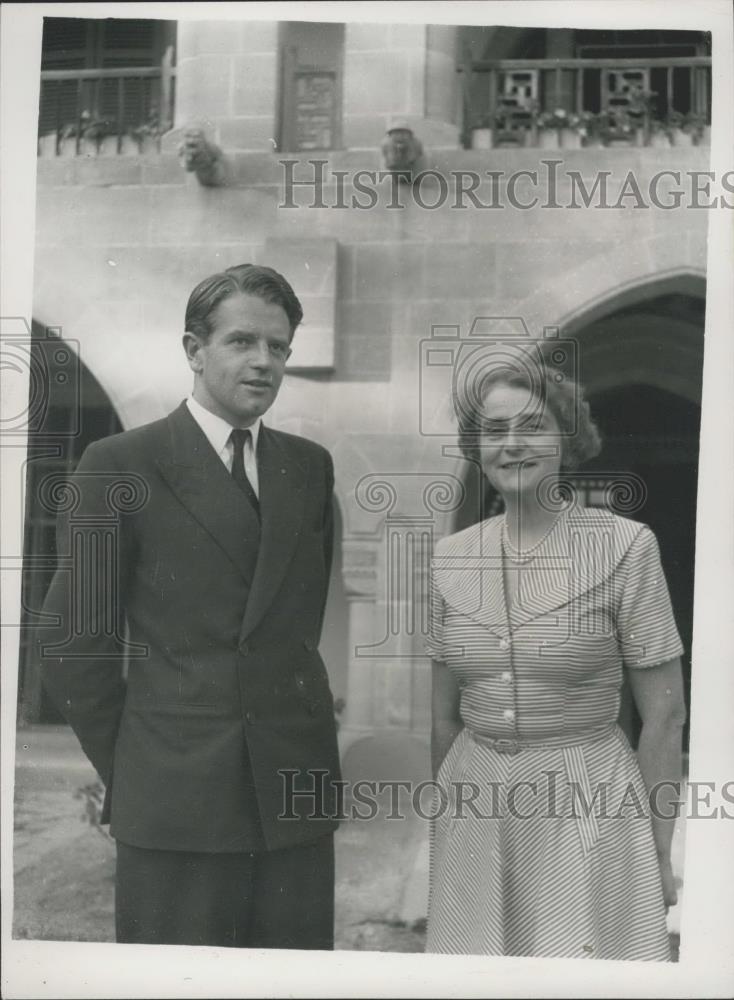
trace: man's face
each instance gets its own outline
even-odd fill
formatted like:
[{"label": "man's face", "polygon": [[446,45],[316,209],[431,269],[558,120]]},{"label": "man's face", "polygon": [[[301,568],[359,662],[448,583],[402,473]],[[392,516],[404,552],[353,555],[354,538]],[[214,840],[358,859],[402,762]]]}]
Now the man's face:
[{"label": "man's face", "polygon": [[257,296],[236,292],[220,302],[210,318],[211,333],[206,341],[188,332],[183,337],[190,366],[195,373],[194,398],[202,405],[234,426],[247,427],[270,408],[278,392],[290,352],[290,327],[287,315],[281,306],[265,302]]}]

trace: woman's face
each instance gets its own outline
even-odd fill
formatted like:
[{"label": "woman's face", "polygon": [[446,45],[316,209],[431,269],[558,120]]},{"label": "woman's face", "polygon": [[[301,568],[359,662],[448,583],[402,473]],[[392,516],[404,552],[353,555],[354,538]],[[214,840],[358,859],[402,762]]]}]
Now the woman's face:
[{"label": "woman's face", "polygon": [[527,388],[497,382],[487,391],[481,413],[482,428],[479,442],[482,467],[491,484],[505,497],[514,495],[525,498],[537,494],[538,485],[546,476],[557,476],[561,465],[562,445],[559,424],[547,405],[543,406],[542,401]]}]

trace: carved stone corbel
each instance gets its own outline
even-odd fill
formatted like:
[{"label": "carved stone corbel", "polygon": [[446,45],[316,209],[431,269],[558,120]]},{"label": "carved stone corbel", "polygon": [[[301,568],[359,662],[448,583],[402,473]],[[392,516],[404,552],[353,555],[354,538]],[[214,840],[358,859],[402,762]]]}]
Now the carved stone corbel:
[{"label": "carved stone corbel", "polygon": [[200,184],[207,187],[213,187],[224,186],[227,182],[226,160],[222,151],[218,146],[207,139],[204,129],[197,125],[190,125],[184,131],[183,139],[178,149],[179,160],[187,171],[195,173]]}]

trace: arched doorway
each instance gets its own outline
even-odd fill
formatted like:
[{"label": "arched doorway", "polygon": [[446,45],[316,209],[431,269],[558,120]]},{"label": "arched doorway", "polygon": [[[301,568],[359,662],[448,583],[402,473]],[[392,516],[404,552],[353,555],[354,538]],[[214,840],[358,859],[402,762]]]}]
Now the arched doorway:
[{"label": "arched doorway", "polygon": [[51,473],[71,474],[87,446],[95,440],[123,430],[122,425],[106,393],[70,345],[34,320],[32,325],[31,354],[36,379],[31,377],[29,411],[37,416],[29,428],[25,488],[25,517],[23,555],[22,610],[19,656],[19,690],[18,723],[63,723],[63,719],[45,695],[32,647],[32,633],[55,569],[56,551],[55,518],[39,501],[39,483]]},{"label": "arched doorway", "polygon": [[[604,437],[603,452],[587,467],[591,476],[598,471],[606,478],[610,471],[623,470],[639,476],[645,484],[646,494],[642,505],[630,516],[649,525],[657,537],[675,616],[684,647],[684,673],[687,703],[690,704],[690,656],[692,644],[696,498],[698,463],[698,428],[700,420],[700,407],[680,397],[649,385],[625,385],[593,395],[590,402]],[[638,732],[639,723],[630,703],[627,726],[635,738]],[[684,736],[687,745],[688,724]]]},{"label": "arched doorway", "polygon": [[[696,512],[705,307],[704,289],[696,282],[682,282],[674,292],[667,283],[661,287],[646,285],[647,297],[620,303],[610,302],[607,311],[598,310],[590,323],[575,322],[572,335],[578,340],[582,381],[603,438],[603,452],[586,467],[590,478],[610,479],[616,472],[633,473],[645,483],[645,495],[638,509],[628,515],[649,525],[656,535],[678,628],[685,648],[683,660],[687,702],[690,706]],[[626,690],[621,721],[634,742],[639,732],[639,720]],[[684,734],[684,746],[688,744],[688,722]]]}]

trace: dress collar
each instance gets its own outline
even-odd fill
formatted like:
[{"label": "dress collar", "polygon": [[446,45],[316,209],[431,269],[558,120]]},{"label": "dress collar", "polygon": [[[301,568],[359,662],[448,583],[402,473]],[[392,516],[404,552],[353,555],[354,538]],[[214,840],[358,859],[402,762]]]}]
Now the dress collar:
[{"label": "dress collar", "polygon": [[436,547],[432,567],[435,586],[448,604],[461,613],[479,622],[497,635],[506,636],[511,626],[516,627],[559,608],[610,578],[643,525],[601,509],[591,508],[573,508],[562,516],[538,546],[530,551],[517,600],[509,616],[505,600],[502,537],[503,515],[489,519],[441,540]]}]

